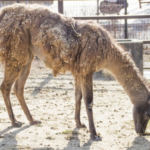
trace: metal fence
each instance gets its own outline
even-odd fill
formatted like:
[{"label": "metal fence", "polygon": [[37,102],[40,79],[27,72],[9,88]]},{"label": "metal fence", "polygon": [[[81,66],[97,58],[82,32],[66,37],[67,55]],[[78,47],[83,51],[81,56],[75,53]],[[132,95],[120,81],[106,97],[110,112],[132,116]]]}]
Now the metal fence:
[{"label": "metal fence", "polygon": [[[115,6],[111,3],[106,3],[102,5],[101,4],[106,0],[96,0],[94,1],[79,1],[71,2],[73,1],[68,2],[64,1],[64,14],[68,16],[76,16],[76,18],[81,19],[80,16],[85,16],[83,17],[92,16],[89,18],[97,21],[98,20],[99,24],[101,25],[109,31],[113,36],[113,37],[121,39],[127,38],[136,39],[140,39],[147,42],[144,43],[150,43],[150,17],[145,17],[144,19],[144,15],[150,15],[150,3],[145,3],[141,4],[141,9],[138,0],[117,0],[117,5]],[[120,15],[131,15],[136,16],[138,17],[134,17],[131,19],[127,19],[119,18]],[[96,18],[92,17],[93,16],[104,16],[96,20]],[[116,13],[114,9],[118,7],[123,8],[118,10]],[[144,45],[145,49],[149,47],[150,47],[149,45]],[[127,7],[125,7],[125,1],[127,1]],[[137,16],[139,15],[143,15],[143,18]],[[109,16],[109,19],[106,19],[105,16]],[[116,16],[116,19],[112,18]]]},{"label": "metal fence", "polygon": [[[139,4],[139,0],[117,0],[116,1],[116,3],[108,2],[108,0],[77,0],[71,1],[73,0],[55,1],[57,0],[51,1],[29,1],[22,1],[24,0],[18,1],[8,1],[4,0],[6,1],[0,1],[0,5],[2,8],[5,4],[6,5],[18,2],[21,3],[38,3],[46,5],[47,7],[56,12],[60,12],[67,16],[74,17],[85,17],[90,16],[92,20],[96,21],[105,28],[109,31],[110,31],[113,36],[114,37],[118,39],[130,38],[133,39],[140,39],[146,41],[150,41],[150,17],[143,18],[139,17],[134,18],[134,17],[131,19],[119,17],[126,14],[127,16],[130,15],[146,15],[144,14],[150,15],[150,3],[145,3],[141,4],[141,9]],[[97,19],[91,16],[103,16],[99,19]],[[145,45],[144,48],[146,48],[150,47],[149,45]],[[127,1],[128,4],[126,8],[125,2]],[[109,15],[109,19],[104,18]],[[116,16],[116,19],[112,18]],[[111,1],[115,1],[116,0],[111,0]],[[84,18],[79,18],[82,19]]]}]

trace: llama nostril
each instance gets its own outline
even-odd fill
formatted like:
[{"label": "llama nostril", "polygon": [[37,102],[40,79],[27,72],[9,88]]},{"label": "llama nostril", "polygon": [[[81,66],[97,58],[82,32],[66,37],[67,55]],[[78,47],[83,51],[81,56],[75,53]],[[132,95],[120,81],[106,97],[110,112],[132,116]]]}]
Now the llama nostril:
[{"label": "llama nostril", "polygon": [[139,135],[143,135],[145,131],[144,127],[143,129],[141,125],[137,125],[135,129],[137,134]]},{"label": "llama nostril", "polygon": [[142,133],[138,133],[139,136],[142,136],[144,134]]},{"label": "llama nostril", "polygon": [[137,134],[141,134],[142,133],[141,130],[141,126],[140,125],[136,125],[135,129],[137,133]]}]

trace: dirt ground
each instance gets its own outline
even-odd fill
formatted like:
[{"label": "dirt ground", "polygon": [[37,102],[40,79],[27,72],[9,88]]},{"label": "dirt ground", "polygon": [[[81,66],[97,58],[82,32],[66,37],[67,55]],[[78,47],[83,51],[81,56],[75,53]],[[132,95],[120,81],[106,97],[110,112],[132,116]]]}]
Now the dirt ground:
[{"label": "dirt ground", "polygon": [[[74,113],[75,104],[74,95],[74,81],[72,75],[69,73],[53,78],[49,69],[44,67],[40,62],[34,61],[31,72],[26,84],[25,93],[26,102],[34,118],[42,121],[41,125],[30,126],[20,106],[16,97],[12,90],[11,95],[11,100],[13,107],[14,113],[16,116],[17,120],[23,122],[23,126],[21,128],[17,128],[11,127],[10,121],[8,118],[7,112],[2,98],[2,94],[0,92],[0,150],[150,150],[150,136],[139,136],[135,133],[132,116],[132,105],[128,97],[122,87],[115,81],[98,80],[94,80],[94,108],[93,106],[94,114],[95,124],[97,131],[102,137],[102,141],[96,142],[89,140],[89,133],[88,129],[80,129],[75,128]],[[88,122],[83,101],[82,100],[82,105],[81,118],[82,122],[88,127]],[[1,82],[4,75],[1,68],[0,77]],[[147,132],[150,132],[150,127],[149,125]]]}]

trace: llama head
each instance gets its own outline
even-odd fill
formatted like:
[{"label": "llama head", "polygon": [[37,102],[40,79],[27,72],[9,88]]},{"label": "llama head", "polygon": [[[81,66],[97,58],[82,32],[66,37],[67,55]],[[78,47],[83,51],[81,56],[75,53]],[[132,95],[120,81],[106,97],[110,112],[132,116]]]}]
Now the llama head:
[{"label": "llama head", "polygon": [[135,129],[138,134],[144,134],[145,131],[149,120],[150,118],[150,99],[149,97],[148,103],[141,105],[134,105],[133,110],[133,117],[134,121]]}]

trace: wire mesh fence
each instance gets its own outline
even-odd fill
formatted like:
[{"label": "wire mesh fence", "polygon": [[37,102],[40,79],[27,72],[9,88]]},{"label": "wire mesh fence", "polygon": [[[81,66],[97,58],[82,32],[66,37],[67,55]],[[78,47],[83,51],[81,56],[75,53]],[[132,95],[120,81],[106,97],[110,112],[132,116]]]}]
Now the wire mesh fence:
[{"label": "wire mesh fence", "polygon": [[[82,1],[77,0],[75,1],[64,1],[64,7],[65,15],[70,16],[81,16],[98,15],[121,15],[125,13],[125,9],[124,11],[125,5],[124,7],[125,0],[100,0]],[[127,14],[150,14],[150,3],[146,3],[142,4],[142,8],[140,8],[138,0],[128,0],[127,3],[128,3],[127,8],[128,11]],[[116,1],[116,3],[114,2],[108,2],[111,1]],[[116,11],[114,10],[115,8],[116,10]]]},{"label": "wire mesh fence", "polygon": [[3,0],[4,1],[0,1],[0,7],[2,7],[13,4],[18,3],[33,4],[38,4],[46,6],[50,9],[56,12],[58,12],[58,2],[56,1],[54,2],[53,0],[49,0],[45,1],[46,0],[38,1],[34,1],[36,0],[30,1],[32,0],[26,1],[25,0],[23,1],[24,0],[18,1],[13,0],[9,1]]},{"label": "wire mesh fence", "polygon": [[[70,0],[71,1],[64,1],[63,3],[64,11],[64,15],[71,17],[74,16],[83,16],[108,15],[112,16],[116,15],[124,15],[125,13],[125,0],[93,0],[89,1],[75,0],[74,1]],[[149,40],[150,38],[150,19],[142,18],[144,19],[131,19],[127,20],[128,36],[128,38],[134,39]],[[93,20],[96,21],[110,32],[113,36],[114,37],[118,39],[122,39],[125,38],[125,20],[123,19],[111,19],[107,20]],[[128,3],[127,8],[127,15],[131,15],[132,14],[136,15],[141,14],[150,14],[150,3],[145,3],[141,4],[141,8],[138,0],[128,0],[127,3]],[[19,2],[20,3],[24,3],[28,4],[33,3],[37,3],[45,5],[50,9],[56,12],[58,12],[58,1],[54,0],[55,1],[32,1],[28,0],[30,1],[20,1]],[[19,1],[6,1],[4,1],[6,0],[0,1],[0,7],[14,3],[18,2]],[[145,48],[149,48],[150,46],[145,44]]]},{"label": "wire mesh fence", "polygon": [[99,24],[103,26],[105,28],[112,34],[114,38],[119,39],[124,39],[124,29],[125,31],[124,20],[122,19],[116,19],[118,20],[114,19],[112,20],[99,20]]},{"label": "wire mesh fence", "polygon": [[[93,1],[79,1],[71,2],[73,1],[68,2],[64,1],[64,14],[68,16],[87,16],[104,15],[108,15],[112,16],[116,15],[124,15],[125,13],[125,0],[97,0]],[[131,19],[127,20],[128,38],[134,39],[149,40],[150,40],[150,23],[150,19],[148,18],[145,18],[141,19]],[[113,20],[115,19],[111,19],[107,20],[98,20],[99,24],[101,25],[109,31],[113,36],[113,37],[122,39],[125,38],[125,21],[126,20],[122,19]],[[150,3],[145,3],[141,4],[141,8],[138,0],[134,0],[130,1],[128,0],[127,3],[127,15],[135,15],[150,14]],[[149,45],[144,45],[144,49],[149,48],[150,50],[150,45],[148,44]]]}]

